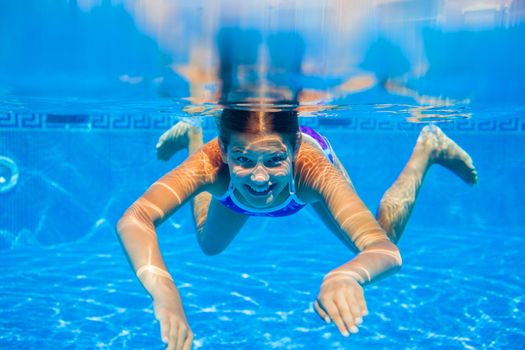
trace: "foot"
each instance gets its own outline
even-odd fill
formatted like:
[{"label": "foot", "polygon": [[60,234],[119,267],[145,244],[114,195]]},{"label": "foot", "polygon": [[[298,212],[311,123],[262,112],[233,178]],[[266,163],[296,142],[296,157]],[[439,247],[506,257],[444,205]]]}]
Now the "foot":
[{"label": "foot", "polygon": [[166,161],[170,159],[174,154],[180,150],[188,147],[189,141],[188,132],[191,126],[187,122],[180,121],[163,134],[160,137],[156,146],[157,156],[158,159]]},{"label": "foot", "polygon": [[446,136],[440,128],[434,125],[428,125],[423,128],[419,136],[417,143],[424,147],[429,147],[431,151],[430,157],[432,162],[442,165],[457,175],[466,183],[472,185],[476,184],[478,180],[477,172],[473,164],[473,161],[466,151],[465,151],[452,140]]}]

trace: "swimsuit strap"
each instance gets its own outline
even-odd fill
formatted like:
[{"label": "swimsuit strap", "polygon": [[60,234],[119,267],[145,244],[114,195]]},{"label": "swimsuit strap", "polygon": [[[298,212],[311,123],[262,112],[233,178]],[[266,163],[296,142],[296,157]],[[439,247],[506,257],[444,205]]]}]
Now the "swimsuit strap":
[{"label": "swimsuit strap", "polygon": [[296,191],[294,177],[293,171],[295,164],[293,161],[292,166],[292,172],[291,179],[289,183],[289,191],[291,196],[296,196]]}]

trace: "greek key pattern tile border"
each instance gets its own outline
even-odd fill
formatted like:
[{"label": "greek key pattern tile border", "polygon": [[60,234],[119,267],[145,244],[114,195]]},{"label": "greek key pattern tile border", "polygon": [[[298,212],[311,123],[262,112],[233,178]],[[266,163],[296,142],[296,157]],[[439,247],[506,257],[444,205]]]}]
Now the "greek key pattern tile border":
[{"label": "greek key pattern tile border", "polygon": [[[380,132],[395,132],[416,131],[421,129],[431,122],[426,122],[416,123],[393,119],[387,120],[380,118],[347,118],[343,119],[329,118],[311,118],[307,119],[303,119],[303,124],[321,129],[353,131],[365,132],[369,131]],[[484,132],[493,133],[497,132],[516,133],[525,133],[525,118],[513,117],[507,117],[494,120],[482,120],[468,119],[448,121],[436,121],[435,124],[445,131],[476,132]]]},{"label": "greek key pattern tile border", "polygon": [[36,130],[63,130],[70,129],[102,131],[107,130],[128,130],[132,129],[139,130],[165,130],[175,123],[177,118],[172,116],[160,115],[151,116],[149,115],[122,115],[116,116],[100,114],[101,115],[64,115],[42,114],[9,114],[0,114],[0,130],[15,130],[19,129]]},{"label": "greek key pattern tile border", "polygon": [[[175,116],[159,115],[120,115],[116,116],[103,114],[97,115],[69,115],[0,113],[0,131],[47,130],[69,130],[104,131],[108,130],[117,131],[135,130],[140,131],[165,131],[179,119]],[[355,117],[346,118],[320,117],[312,118],[304,117],[299,121],[303,125],[311,126],[321,130],[352,132],[407,132],[420,130],[426,123],[413,123],[395,119]],[[449,121],[445,122],[441,121],[436,122],[444,131],[453,131],[479,133],[525,133],[525,118],[513,117],[506,117],[495,120],[482,120],[468,119]],[[203,130],[215,128],[215,118],[205,117],[200,119]]]}]

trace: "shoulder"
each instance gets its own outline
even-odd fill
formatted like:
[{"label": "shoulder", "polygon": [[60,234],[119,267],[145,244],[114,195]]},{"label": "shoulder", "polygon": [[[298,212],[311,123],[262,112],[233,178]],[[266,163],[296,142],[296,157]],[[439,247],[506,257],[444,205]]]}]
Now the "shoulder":
[{"label": "shoulder", "polygon": [[158,206],[166,207],[165,213],[180,205],[190,198],[204,191],[212,192],[212,189],[228,171],[224,172],[225,165],[222,164],[218,143],[215,139],[204,145],[175,168],[171,170],[151,185],[143,196],[150,202]]},{"label": "shoulder", "polygon": [[317,147],[307,142],[302,142],[295,162],[294,173],[294,177],[299,197],[307,203],[311,203],[320,199],[320,194],[329,186],[333,186],[335,181],[344,180],[343,176],[327,158],[325,154]]},{"label": "shoulder", "polygon": [[220,147],[217,139],[213,139],[204,145],[197,151],[192,154],[172,171],[173,175],[186,177],[200,187],[210,185],[216,182],[220,176],[223,169],[226,165],[222,161],[220,151]]},{"label": "shoulder", "polygon": [[192,154],[178,167],[180,171],[191,174],[194,180],[198,182],[201,189],[206,191],[215,192],[215,188],[218,187],[221,192],[224,182],[229,180],[224,178],[229,176],[227,165],[223,163],[220,150],[220,146],[217,138],[214,139],[205,144],[196,152]]},{"label": "shoulder", "polygon": [[203,145],[199,150],[188,157],[188,161],[193,158],[196,160],[201,161],[203,166],[211,168],[219,168],[223,165],[218,138],[214,138],[214,139]]}]

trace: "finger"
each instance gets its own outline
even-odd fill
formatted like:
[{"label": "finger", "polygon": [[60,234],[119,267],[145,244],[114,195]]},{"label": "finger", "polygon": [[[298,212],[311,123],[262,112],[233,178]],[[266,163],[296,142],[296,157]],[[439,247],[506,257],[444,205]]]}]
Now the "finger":
[{"label": "finger", "polygon": [[314,303],[314,307],[317,313],[320,317],[322,319],[327,323],[330,323],[330,318],[323,308],[321,304],[320,304],[317,299]]},{"label": "finger", "polygon": [[347,293],[346,296],[346,300],[347,302],[354,319],[355,324],[359,324],[362,323],[362,311],[358,302],[354,294],[352,293]]},{"label": "finger", "polygon": [[[349,331],[352,333],[357,333],[353,313],[352,313],[344,294],[342,294],[336,299],[335,303],[338,308],[340,314],[345,326],[345,331]],[[342,334],[345,336],[348,336],[348,332]]]},{"label": "finger", "polygon": [[164,319],[163,319],[161,320],[160,321],[160,326],[161,340],[166,344],[168,343],[169,333],[169,322]]},{"label": "finger", "polygon": [[365,297],[364,298],[364,293],[363,288],[357,288],[356,298],[360,308],[363,317],[368,315],[368,310]]},{"label": "finger", "polygon": [[173,318],[170,318],[170,327],[169,338],[169,342],[168,346],[166,350],[175,350],[177,345],[177,341],[178,329],[176,322]]},{"label": "finger", "polygon": [[182,350],[186,339],[188,334],[187,329],[185,325],[179,325],[178,329],[177,338],[177,343],[176,350]]},{"label": "finger", "polygon": [[343,320],[339,312],[338,308],[333,301],[328,301],[324,303],[323,304],[325,309],[328,313],[330,317],[334,322],[338,329],[341,333],[345,337],[349,335]]},{"label": "finger", "polygon": [[194,337],[192,332],[190,330],[190,332],[184,343],[183,348],[183,350],[191,350],[193,341],[193,337]]}]

